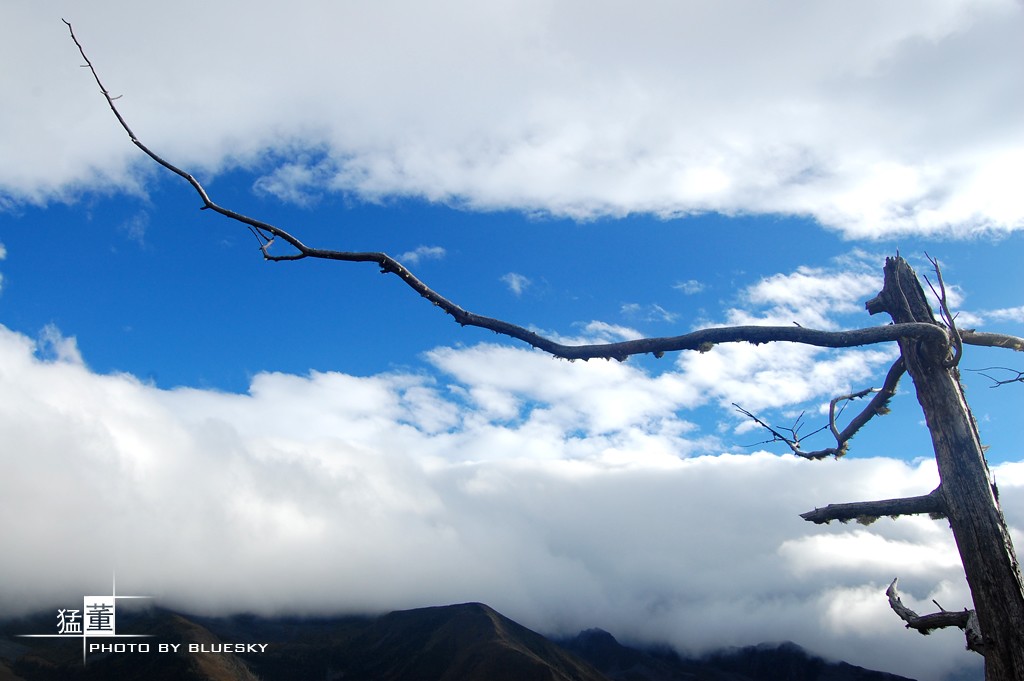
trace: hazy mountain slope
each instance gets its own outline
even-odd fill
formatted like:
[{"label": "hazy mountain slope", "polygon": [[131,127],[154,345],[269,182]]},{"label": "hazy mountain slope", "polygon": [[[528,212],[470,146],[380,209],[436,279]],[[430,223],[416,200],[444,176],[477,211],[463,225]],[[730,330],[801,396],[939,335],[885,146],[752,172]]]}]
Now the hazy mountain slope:
[{"label": "hazy mountain slope", "polygon": [[719,651],[700,658],[685,658],[670,650],[640,650],[621,645],[609,632],[594,629],[583,632],[571,639],[559,641],[563,647],[588,661],[614,681],[908,681],[903,677],[866,669],[841,662],[830,662],[809,653],[795,644],[762,645]]}]

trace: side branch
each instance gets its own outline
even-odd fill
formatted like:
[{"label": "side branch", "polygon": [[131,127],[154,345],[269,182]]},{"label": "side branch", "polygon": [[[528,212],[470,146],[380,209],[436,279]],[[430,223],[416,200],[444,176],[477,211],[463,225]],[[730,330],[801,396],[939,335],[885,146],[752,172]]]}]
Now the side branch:
[{"label": "side branch", "polygon": [[992,347],[1000,347],[1024,352],[1024,338],[1010,335],[986,332],[979,332],[972,329],[961,330],[960,334],[963,343],[977,346]]},{"label": "side branch", "polygon": [[[663,353],[685,350],[705,351],[719,343],[738,342],[763,343],[783,341],[833,348],[853,347],[911,338],[949,345],[949,337],[945,329],[936,324],[913,323],[835,332],[820,331],[798,327],[771,327],[749,326],[712,328],[672,337],[649,338],[623,342],[576,346],[560,344],[525,328],[505,321],[476,314],[465,310],[429,287],[398,261],[384,253],[339,251],[310,247],[284,229],[216,204],[195,177],[161,157],[142,143],[129,126],[115,105],[115,99],[104,86],[68,21],[64,21],[73,40],[112,112],[135,146],[157,163],[187,181],[201,198],[204,208],[246,225],[258,239],[264,258],[270,261],[288,261],[311,258],[351,262],[371,262],[377,264],[381,272],[395,274],[409,287],[451,316],[462,326],[474,326],[517,339],[555,356],[571,360],[599,358],[623,360],[632,355],[652,353],[660,357]],[[278,238],[294,248],[294,254],[270,255],[269,247]]]},{"label": "side branch", "polygon": [[940,316],[949,330],[952,341],[952,345],[950,349],[950,356],[943,360],[943,368],[950,368],[958,366],[963,354],[963,344],[961,336],[955,322],[955,316],[949,308],[947,293],[939,262],[926,254],[929,261],[933,266],[938,282],[938,291],[925,276],[925,279],[936,298],[939,304]]},{"label": "side branch", "polygon": [[888,412],[888,404],[894,395],[899,381],[905,372],[905,366],[902,357],[896,360],[888,371],[882,387],[874,395],[868,404],[841,432],[837,432],[835,424],[835,405],[841,398],[833,399],[830,403],[830,427],[837,441],[837,445],[834,456],[839,457],[846,453],[849,440],[872,418],[876,415],[881,415]]},{"label": "side branch", "polygon": [[916,630],[923,635],[928,635],[934,630],[943,628],[957,627],[966,631],[967,649],[983,654],[983,641],[975,610],[947,611],[943,609],[939,612],[925,615],[920,615],[903,604],[897,589],[897,583],[898,579],[894,579],[885,592],[891,608],[906,624],[907,628]]},{"label": "side branch", "polygon": [[945,517],[946,507],[942,495],[940,486],[928,494],[920,496],[875,501],[833,504],[800,515],[803,519],[818,524],[827,524],[832,521],[848,522],[853,519],[863,524],[869,524],[881,517],[920,514],[926,513],[936,517]]},{"label": "side branch", "polygon": [[[898,358],[890,368],[881,389],[870,388],[834,398],[830,401],[828,428],[836,439],[836,446],[809,452],[802,449],[800,431],[803,413],[791,428],[776,429],[749,411],[733,403],[737,410],[754,421],[773,436],[766,443],[783,442],[790,448],[792,453],[806,459],[817,460],[829,457],[839,458],[846,454],[849,440],[874,416],[888,413],[888,403],[895,393],[899,380],[905,372],[905,366],[902,358]],[[859,399],[871,393],[875,393],[866,407],[840,432],[837,426],[837,405]],[[826,429],[821,427],[808,435],[813,435]],[[781,430],[787,431],[789,435],[784,434]]]},{"label": "side branch", "polygon": [[[992,388],[994,388],[1014,383],[1024,383],[1024,371],[1012,369],[1007,367],[988,367],[977,370],[969,370],[980,374],[993,382]],[[1004,371],[1016,375],[1006,379],[999,379],[985,372],[992,372],[994,371]]]}]

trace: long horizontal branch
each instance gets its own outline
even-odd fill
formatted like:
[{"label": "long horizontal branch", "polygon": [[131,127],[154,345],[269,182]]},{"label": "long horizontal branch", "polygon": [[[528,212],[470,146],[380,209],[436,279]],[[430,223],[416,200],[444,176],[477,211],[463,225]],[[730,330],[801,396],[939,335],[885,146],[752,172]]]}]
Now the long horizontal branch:
[{"label": "long horizontal branch", "polygon": [[975,330],[962,330],[960,333],[963,343],[977,346],[994,347],[1000,347],[1024,352],[1024,338],[1010,335],[987,332],[979,332]]},{"label": "long horizontal branch", "polygon": [[[147,147],[135,134],[119,111],[77,38],[70,23],[64,20],[74,41],[114,115],[133,143],[155,162],[187,181],[203,201],[203,207],[246,225],[260,238],[264,258],[271,261],[288,261],[311,258],[351,262],[372,262],[378,265],[381,272],[394,274],[420,295],[451,316],[461,325],[483,328],[519,340],[555,356],[567,359],[584,359],[601,358],[623,360],[630,356],[650,353],[660,357],[663,353],[685,350],[706,351],[717,343],[748,342],[756,344],[781,341],[833,348],[856,347],[910,338],[949,343],[947,331],[936,324],[914,323],[874,327],[844,331],[822,331],[793,326],[745,326],[710,328],[672,337],[647,338],[623,342],[581,345],[561,344],[518,325],[467,311],[429,287],[398,261],[382,252],[349,252],[310,247],[284,229],[218,205],[212,200],[200,182],[192,175],[166,160]],[[297,251],[287,255],[270,255],[269,246],[278,237]]]},{"label": "long horizontal branch", "polygon": [[927,495],[874,501],[833,504],[801,514],[802,519],[819,524],[826,524],[834,520],[845,522],[852,520],[868,523],[884,516],[893,516],[923,514],[945,515],[946,509],[940,486]]},{"label": "long horizontal branch", "polygon": [[897,583],[898,579],[894,579],[886,591],[890,606],[895,613],[906,623],[906,627],[917,630],[920,634],[927,635],[937,629],[955,627],[965,630],[967,642],[967,648],[982,654],[984,646],[976,613],[974,610],[953,611],[940,610],[942,611],[925,615],[920,615],[903,604],[897,589]]}]

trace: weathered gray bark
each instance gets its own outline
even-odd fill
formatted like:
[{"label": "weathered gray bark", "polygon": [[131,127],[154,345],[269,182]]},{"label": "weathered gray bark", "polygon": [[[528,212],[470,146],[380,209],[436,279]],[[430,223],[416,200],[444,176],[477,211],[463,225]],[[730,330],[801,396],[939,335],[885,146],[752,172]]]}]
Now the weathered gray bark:
[{"label": "weathered gray bark", "polygon": [[[1024,681],[1024,589],[1020,570],[988,470],[975,421],[966,402],[956,366],[950,366],[949,346],[928,340],[901,339],[899,343],[907,370],[912,379],[931,434],[941,482],[940,487],[947,516],[958,547],[981,629],[987,681]],[[866,305],[870,313],[887,312],[896,325],[907,323],[936,323],[915,272],[901,257],[886,259],[884,290]]]},{"label": "weathered gray bark", "polygon": [[834,520],[844,522],[855,520],[867,524],[884,516],[896,517],[901,515],[920,514],[929,514],[935,516],[946,516],[946,509],[942,494],[941,487],[926,495],[905,498],[840,504],[832,504],[800,515],[803,519],[818,524],[826,524]]}]

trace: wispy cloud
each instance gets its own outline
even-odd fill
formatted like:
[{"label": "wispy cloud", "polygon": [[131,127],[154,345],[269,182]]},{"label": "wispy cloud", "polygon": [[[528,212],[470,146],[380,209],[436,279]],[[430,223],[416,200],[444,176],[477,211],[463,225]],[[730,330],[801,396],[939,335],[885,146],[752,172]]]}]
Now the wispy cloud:
[{"label": "wispy cloud", "polygon": [[77,344],[77,339],[73,337],[65,337],[57,326],[51,323],[43,327],[38,335],[38,341],[35,345],[35,354],[43,360],[67,363],[80,366],[85,365]]},{"label": "wispy cloud", "polygon": [[446,250],[442,247],[421,245],[410,251],[406,251],[398,256],[399,261],[415,265],[424,260],[433,260],[445,258]]},{"label": "wispy cloud", "polygon": [[620,312],[624,315],[641,321],[656,322],[673,322],[678,318],[678,314],[667,310],[660,305],[652,303],[651,304],[627,303],[620,306]]},{"label": "wispy cloud", "polygon": [[702,292],[705,288],[705,284],[699,281],[692,279],[683,281],[674,284],[673,288],[681,292],[686,295],[693,295]]},{"label": "wispy cloud", "polygon": [[146,235],[150,220],[148,212],[143,211],[138,211],[120,225],[120,230],[129,240],[135,242],[140,248],[147,249]]},{"label": "wispy cloud", "polygon": [[313,161],[305,155],[300,155],[297,159],[283,162],[268,173],[256,179],[253,185],[254,191],[259,194],[270,195],[283,202],[302,207],[311,207],[319,201],[334,170],[333,164],[328,160]]},{"label": "wispy cloud", "polygon": [[983,319],[989,319],[997,321],[1006,321],[1011,322],[1024,323],[1024,305],[1015,307],[990,310],[978,313],[978,316]]},{"label": "wispy cloud", "polygon": [[513,272],[509,272],[499,279],[506,284],[509,289],[514,295],[519,296],[532,284],[531,280],[527,277],[521,274]]}]

